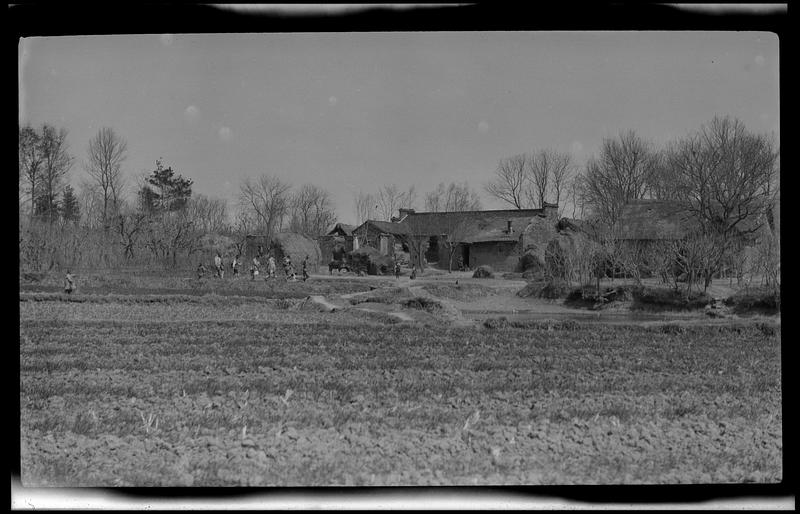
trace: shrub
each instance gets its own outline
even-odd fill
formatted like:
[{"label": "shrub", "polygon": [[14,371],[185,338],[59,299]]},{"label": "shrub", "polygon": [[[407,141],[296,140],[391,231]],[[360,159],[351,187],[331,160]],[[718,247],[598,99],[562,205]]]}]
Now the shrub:
[{"label": "shrub", "polygon": [[641,287],[631,290],[634,301],[634,308],[653,308],[686,310],[699,309],[703,308],[713,300],[707,293],[701,292],[693,292],[687,295],[683,292],[665,288],[658,288]]},{"label": "shrub", "polygon": [[547,299],[557,299],[565,297],[569,292],[569,288],[565,282],[560,280],[554,280],[546,283],[539,293],[539,297]]},{"label": "shrub", "polygon": [[739,291],[733,295],[725,299],[723,303],[738,312],[742,312],[755,310],[772,314],[777,314],[780,310],[780,291],[769,288],[751,288]]},{"label": "shrub", "polygon": [[492,267],[487,265],[482,265],[477,268],[473,274],[473,278],[494,278],[494,273]]},{"label": "shrub", "polygon": [[432,312],[440,311],[442,309],[442,305],[438,301],[424,297],[414,297],[400,302],[401,305],[405,307]]}]

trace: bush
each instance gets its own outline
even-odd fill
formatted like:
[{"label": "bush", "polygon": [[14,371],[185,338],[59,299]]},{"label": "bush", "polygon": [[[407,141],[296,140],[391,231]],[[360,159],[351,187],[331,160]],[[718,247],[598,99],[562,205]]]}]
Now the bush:
[{"label": "bush", "polygon": [[492,267],[487,265],[482,265],[477,268],[473,274],[473,278],[494,278],[494,273]]},{"label": "bush", "polygon": [[751,288],[739,291],[733,295],[725,299],[723,303],[727,306],[732,307],[735,312],[760,311],[764,313],[775,314],[780,313],[780,291],[769,288]]},{"label": "bush", "polygon": [[436,312],[442,310],[442,305],[438,301],[424,297],[415,297],[399,302],[402,306],[419,310],[423,310],[429,312]]},{"label": "bush", "polygon": [[539,297],[547,299],[557,299],[565,297],[569,294],[569,288],[565,282],[558,280],[550,281],[540,290]]},{"label": "bush", "polygon": [[639,287],[632,290],[632,294],[634,301],[634,308],[644,309],[649,307],[654,308],[685,310],[702,309],[712,301],[712,297],[703,292],[692,292],[688,296],[683,292],[665,288],[657,288]]}]

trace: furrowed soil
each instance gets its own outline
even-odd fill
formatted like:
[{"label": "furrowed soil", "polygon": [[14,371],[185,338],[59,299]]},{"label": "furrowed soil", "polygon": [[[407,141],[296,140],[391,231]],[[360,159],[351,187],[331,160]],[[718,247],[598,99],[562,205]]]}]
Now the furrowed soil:
[{"label": "furrowed soil", "polygon": [[[689,326],[662,323],[649,326],[568,323],[518,326],[508,323],[462,326],[425,310],[425,322],[402,321],[383,312],[359,311],[360,304],[330,313],[315,311],[299,298],[316,293],[298,286],[295,296],[280,296],[296,284],[283,285],[270,299],[248,298],[241,283],[222,296],[195,297],[174,288],[175,297],[155,302],[151,295],[119,299],[124,293],[110,286],[105,300],[82,289],[68,301],[42,287],[23,289],[20,295],[20,383],[22,483],[26,486],[228,486],[455,485],[774,482],[782,480],[780,324],[766,322]],[[340,289],[328,282],[315,286],[340,295],[369,290],[371,286],[342,279]],[[485,289],[472,287],[444,292],[457,300],[493,298]]]}]

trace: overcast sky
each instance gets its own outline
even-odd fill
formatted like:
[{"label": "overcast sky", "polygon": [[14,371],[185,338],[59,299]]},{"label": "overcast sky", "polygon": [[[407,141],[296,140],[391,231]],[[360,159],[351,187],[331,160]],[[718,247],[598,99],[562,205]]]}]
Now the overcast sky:
[{"label": "overcast sky", "polygon": [[81,165],[89,139],[103,126],[111,127],[128,141],[129,156],[123,168],[129,177],[152,170],[159,156],[178,173],[195,180],[194,192],[226,198],[233,207],[242,178],[268,172],[296,185],[312,182],[331,191],[340,221],[354,221],[352,197],[359,190],[371,192],[388,182],[426,192],[440,182],[467,181],[481,194],[485,208],[506,208],[482,191],[501,158],[543,148],[569,151],[581,166],[605,138],[630,128],[660,144],[695,129],[718,114],[739,117],[751,131],[779,133],[778,39],[774,34],[759,32],[501,32],[417,33],[367,33],[136,35],[30,38],[20,43],[20,122],[38,125],[46,122],[68,129],[71,152],[78,158],[70,179],[76,186],[85,173]]}]

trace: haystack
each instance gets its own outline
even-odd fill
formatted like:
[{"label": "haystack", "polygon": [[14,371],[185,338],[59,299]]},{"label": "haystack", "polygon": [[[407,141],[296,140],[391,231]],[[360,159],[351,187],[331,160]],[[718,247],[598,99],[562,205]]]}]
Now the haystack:
[{"label": "haystack", "polygon": [[307,255],[309,271],[318,271],[318,266],[321,259],[321,251],[316,241],[297,233],[287,232],[281,232],[272,236],[271,247],[275,258],[278,263],[282,262],[284,256],[288,255],[293,263],[296,272],[300,272],[302,263]]}]

